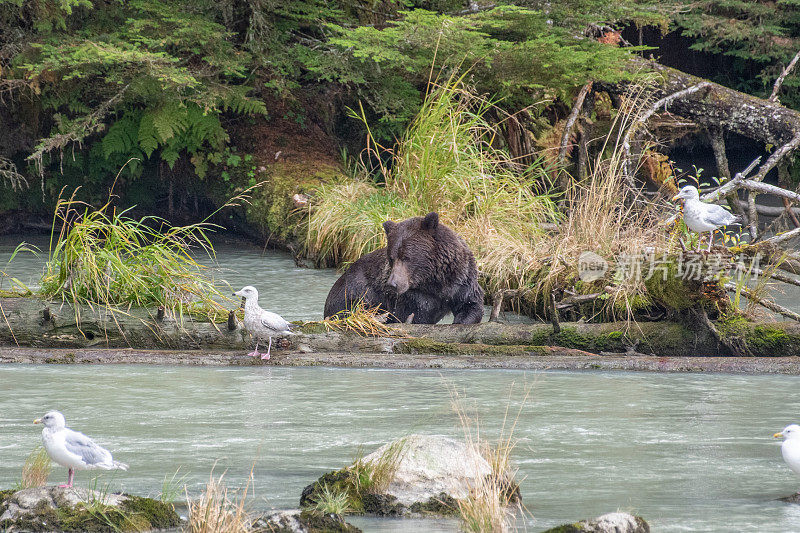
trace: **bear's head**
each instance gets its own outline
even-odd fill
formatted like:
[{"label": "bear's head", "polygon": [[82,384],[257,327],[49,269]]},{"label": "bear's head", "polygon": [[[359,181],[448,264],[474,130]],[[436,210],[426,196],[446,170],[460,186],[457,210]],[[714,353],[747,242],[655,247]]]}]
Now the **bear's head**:
[{"label": "bear's head", "polygon": [[411,289],[416,288],[437,275],[436,268],[437,256],[437,235],[440,228],[438,213],[432,212],[423,217],[414,217],[397,223],[390,221],[384,222],[383,226],[387,236],[387,253],[390,272],[387,284],[398,296]]}]

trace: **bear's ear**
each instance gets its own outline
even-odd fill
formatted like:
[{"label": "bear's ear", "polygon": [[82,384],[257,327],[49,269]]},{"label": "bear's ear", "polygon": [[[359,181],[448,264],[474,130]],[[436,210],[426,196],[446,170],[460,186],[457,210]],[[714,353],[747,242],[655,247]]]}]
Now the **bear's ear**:
[{"label": "bear's ear", "polygon": [[388,235],[393,228],[397,225],[396,223],[389,220],[388,220],[383,223],[383,227],[387,235]]},{"label": "bear's ear", "polygon": [[422,224],[422,228],[428,230],[434,230],[438,227],[439,221],[439,217],[437,212],[431,212],[424,217]]}]

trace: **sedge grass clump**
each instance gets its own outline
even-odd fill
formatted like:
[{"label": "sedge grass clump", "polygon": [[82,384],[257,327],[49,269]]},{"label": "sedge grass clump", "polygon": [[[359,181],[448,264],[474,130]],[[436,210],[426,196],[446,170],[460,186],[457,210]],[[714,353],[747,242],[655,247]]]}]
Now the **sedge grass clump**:
[{"label": "sedge grass clump", "polygon": [[110,203],[96,210],[73,198],[60,199],[55,210],[48,261],[42,281],[41,293],[48,298],[61,298],[75,304],[97,304],[108,307],[134,306],[139,307],[160,306],[177,313],[201,313],[211,316],[226,312],[218,301],[226,298],[215,286],[214,281],[206,275],[206,267],[195,261],[191,253],[200,252],[214,258],[214,250],[207,233],[216,227],[205,222],[181,227],[172,226],[159,217],[129,218],[127,210],[118,212]]},{"label": "sedge grass clump", "polygon": [[404,332],[385,323],[389,314],[381,310],[380,306],[370,307],[362,301],[358,301],[353,305],[352,309],[325,319],[321,322],[327,331],[348,332],[363,336],[394,337],[405,336]]},{"label": "sedge grass clump", "polygon": [[[479,476],[470,484],[468,496],[457,501],[458,514],[460,518],[462,530],[475,533],[504,533],[512,530],[516,511],[524,511],[519,494],[519,483],[516,479],[517,470],[512,463],[512,453],[517,443],[514,433],[519,418],[533,387],[524,387],[523,394],[519,409],[514,417],[510,418],[510,408],[515,386],[511,386],[499,435],[495,441],[486,438],[481,432],[480,418],[476,407],[469,407],[465,399],[453,385],[449,387],[452,407],[458,418],[467,446],[476,452],[470,456],[485,460],[491,469],[488,476]],[[481,470],[476,464],[475,472]]]},{"label": "sedge grass clump", "polygon": [[350,511],[350,497],[348,493],[343,491],[338,491],[325,484],[315,493],[315,503],[313,509],[325,514],[343,515]]},{"label": "sedge grass clump", "polygon": [[223,479],[225,474],[215,478],[212,470],[204,491],[198,500],[193,500],[187,496],[188,519],[187,530],[192,533],[247,533],[250,529],[250,522],[245,507],[246,497],[252,481],[252,473],[242,495],[237,496],[230,493]]},{"label": "sedge grass clump", "polygon": [[355,475],[356,491],[359,495],[370,494],[381,494],[385,492],[394,479],[407,450],[407,442],[404,437],[389,444],[381,455],[369,461],[363,460],[363,448],[359,448],[357,455],[350,469]]},{"label": "sedge grass clump", "polygon": [[30,453],[26,459],[22,469],[21,479],[18,483],[18,490],[45,486],[50,473],[52,469],[52,463],[44,447],[38,446]]}]

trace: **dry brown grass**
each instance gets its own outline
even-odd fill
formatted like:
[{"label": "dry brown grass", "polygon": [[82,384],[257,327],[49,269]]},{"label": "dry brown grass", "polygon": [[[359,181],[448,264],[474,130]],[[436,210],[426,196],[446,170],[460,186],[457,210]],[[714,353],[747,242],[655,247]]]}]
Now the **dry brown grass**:
[{"label": "dry brown grass", "polygon": [[516,498],[518,482],[515,478],[518,470],[513,466],[511,455],[518,441],[514,436],[517,423],[532,389],[532,385],[523,387],[523,393],[519,409],[515,415],[510,416],[511,399],[516,388],[512,385],[509,395],[499,436],[493,440],[481,435],[480,416],[476,407],[467,405],[466,399],[453,386],[449,386],[452,408],[458,417],[467,445],[476,452],[475,456],[484,458],[489,464],[491,469],[490,475],[476,479],[470,488],[468,497],[458,501],[458,511],[461,521],[462,530],[474,533],[503,533],[513,530],[517,512],[527,512]]},{"label": "dry brown grass", "polygon": [[19,485],[20,489],[40,487],[45,486],[50,473],[52,469],[51,461],[46,451],[43,447],[39,446],[32,451],[26,459],[22,469],[22,473]]},{"label": "dry brown grass", "polygon": [[223,481],[224,473],[217,478],[215,478],[212,470],[204,491],[200,498],[195,500],[189,498],[187,493],[188,521],[186,530],[192,533],[247,533],[250,529],[250,521],[245,508],[246,497],[253,481],[253,474],[252,469],[246,486],[240,495],[229,494],[229,490]]},{"label": "dry brown grass", "polygon": [[363,301],[358,301],[349,312],[341,313],[333,317],[327,318],[321,322],[328,331],[350,332],[363,336],[392,337],[406,337],[406,333],[399,329],[386,324],[388,313],[381,311],[380,306],[370,307],[365,305]]}]

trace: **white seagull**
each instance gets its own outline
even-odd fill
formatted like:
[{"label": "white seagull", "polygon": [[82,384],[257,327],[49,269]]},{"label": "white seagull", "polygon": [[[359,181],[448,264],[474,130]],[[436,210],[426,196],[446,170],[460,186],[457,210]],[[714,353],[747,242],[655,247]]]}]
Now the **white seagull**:
[{"label": "white seagull", "polygon": [[781,446],[781,450],[784,461],[793,472],[800,475],[800,426],[796,424],[791,424],[786,427],[780,432],[773,435],[774,438],[785,438]]},{"label": "white seagull", "polygon": [[98,469],[109,470],[117,469],[127,470],[129,465],[113,460],[110,452],[97,444],[90,438],[83,434],[66,427],[64,415],[57,411],[50,411],[41,418],[34,420],[34,424],[43,423],[42,438],[45,449],[49,456],[55,463],[68,468],[68,483],[59,487],[73,487],[74,470]]},{"label": "white seagull", "polygon": [[268,351],[260,358],[266,360],[270,359],[272,336],[287,335],[292,335],[291,329],[295,326],[276,313],[264,310],[258,304],[258,290],[251,286],[247,286],[232,294],[245,298],[244,313],[244,327],[256,340],[256,349],[247,355],[255,357],[259,356],[258,348],[259,342],[269,338]]},{"label": "white seagull", "polygon": [[731,213],[719,205],[702,202],[697,188],[691,185],[685,185],[673,199],[673,201],[684,199],[683,218],[686,226],[691,230],[699,234],[699,239],[702,240],[702,232],[710,232],[708,251],[710,251],[713,241],[714,231],[723,226],[742,223],[740,217]]}]

